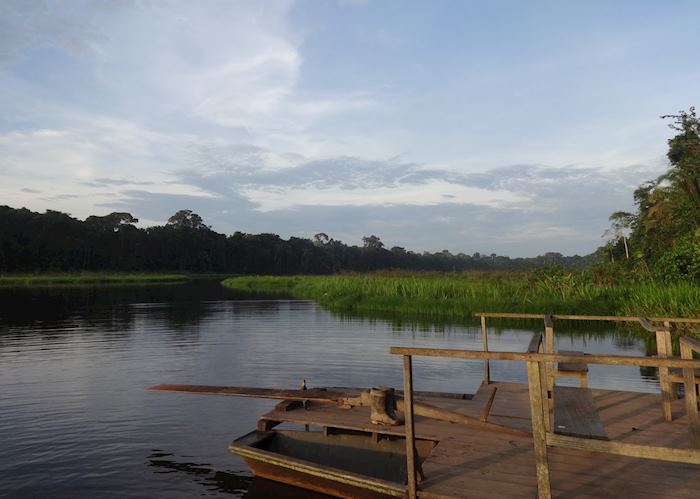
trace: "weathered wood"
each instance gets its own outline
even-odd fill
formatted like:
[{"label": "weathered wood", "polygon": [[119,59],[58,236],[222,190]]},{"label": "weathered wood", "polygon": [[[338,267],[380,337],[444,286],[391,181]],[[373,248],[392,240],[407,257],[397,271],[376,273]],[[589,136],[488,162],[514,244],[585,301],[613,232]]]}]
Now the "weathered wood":
[{"label": "weathered wood", "polygon": [[[390,347],[390,353],[397,355],[427,356],[463,359],[478,359],[532,361],[580,362],[580,356],[574,355],[539,353],[507,352],[497,351],[485,352],[473,350],[426,348],[402,347]],[[700,360],[689,360],[673,358],[664,359],[656,357],[642,357],[611,355],[586,355],[586,363],[591,364],[624,365],[653,367],[658,366],[686,368],[700,368]]]},{"label": "weathered wood", "polygon": [[645,317],[640,317],[639,316],[638,321],[643,328],[647,331],[650,332],[656,332],[663,331],[666,329],[663,327],[659,326],[655,326],[652,324],[650,319]]},{"label": "weathered wood", "polygon": [[538,489],[538,497],[541,499],[551,499],[551,494],[548,459],[546,441],[546,434],[544,418],[544,402],[542,399],[542,390],[539,366],[537,362],[527,362],[528,383],[533,437],[536,465],[536,470]]},{"label": "weathered wood", "polygon": [[[695,370],[686,368],[683,372],[686,410],[689,424],[690,439],[694,447],[700,447],[700,417],[698,411],[698,401],[695,374]],[[681,357],[685,359],[692,359],[694,351],[700,353],[700,342],[684,336],[680,341]]]},{"label": "weathered wood", "polygon": [[587,388],[582,388],[555,386],[554,432],[561,435],[575,436],[594,439],[609,440],[599,417],[591,391]]},{"label": "weathered wood", "polygon": [[417,493],[416,460],[415,439],[413,405],[412,357],[409,355],[403,356],[403,370],[404,400],[405,404],[404,409],[405,431],[407,474],[407,495],[409,499],[415,499]]},{"label": "weathered wood", "polygon": [[[486,317],[482,316],[480,321],[481,323],[482,345],[483,351],[487,352],[488,350],[487,328],[486,325]],[[489,385],[490,381],[490,367],[489,360],[485,358],[484,363],[484,369],[483,382]]]},{"label": "weathered wood", "polygon": [[599,452],[640,458],[674,462],[679,463],[700,464],[700,451],[689,449],[674,449],[666,447],[659,447],[653,446],[632,444],[615,441],[607,441],[574,437],[548,433],[546,436],[547,445],[575,449],[594,452]]},{"label": "weathered wood", "polygon": [[[552,379],[553,379],[559,376],[574,377],[578,377],[580,387],[584,388],[588,388],[588,363],[580,361],[574,362],[561,362],[557,363],[556,368],[552,373]],[[584,356],[584,352],[579,351],[559,350],[559,354],[580,356],[582,359]]]},{"label": "weathered wood", "polygon": [[[441,442],[423,463],[426,479],[420,483],[419,497],[464,497],[477,498],[508,497],[533,499],[537,492],[532,437],[521,437],[474,427],[466,430],[463,426],[422,417],[415,413],[415,438],[425,438]],[[631,497],[647,499],[695,499],[700,488],[700,475],[698,465],[654,460],[603,453],[592,454],[584,450],[555,446],[547,449],[552,496],[589,498],[598,497]],[[672,405],[676,422],[665,422],[657,415],[658,395],[607,390],[591,389],[597,409],[610,438],[620,442],[654,447],[665,446],[683,449],[688,448],[688,433],[685,416],[678,420],[684,409],[684,401],[676,399]],[[488,419],[531,431],[528,385],[493,381],[491,385],[483,385],[472,400],[448,399],[431,399],[430,403],[478,418],[494,387],[499,388]],[[274,411],[262,416],[298,424],[309,423],[320,428],[324,425],[404,438],[405,427],[376,427],[369,423],[369,408],[358,407],[348,410],[329,404],[311,404],[308,409],[298,409],[286,412]]]},{"label": "weathered wood", "polygon": [[[555,314],[550,315],[553,319],[568,320],[595,321],[628,322],[638,322],[640,317],[634,316],[609,316],[587,315]],[[473,314],[476,317],[499,318],[528,319],[542,319],[548,314],[516,313],[503,313],[477,312]],[[649,317],[647,319],[653,322],[690,323],[700,323],[700,318],[693,318]]]},{"label": "weathered wood", "polygon": [[192,385],[181,384],[161,384],[148,388],[149,391],[164,392],[172,392],[196,394],[262,398],[276,399],[293,401],[296,400],[302,401],[306,400],[320,402],[336,403],[349,397],[356,397],[360,393],[344,391],[333,391],[320,388],[316,388],[304,390],[296,390],[261,388],[226,386]]},{"label": "weathered wood", "polygon": [[[554,398],[554,387],[555,383],[554,372],[554,362],[545,362],[540,364],[543,376],[542,382],[545,387],[543,394],[546,409],[545,414],[545,427],[547,431],[551,431],[553,422]],[[554,353],[554,339],[553,320],[551,315],[545,315],[544,320],[545,335],[544,350],[545,353]]]},{"label": "weathered wood", "polygon": [[[456,412],[437,407],[424,403],[413,403],[413,414],[437,420],[451,423],[462,424],[488,430],[506,433],[513,435],[524,436],[529,436],[529,432],[524,432],[520,430],[496,423],[484,421],[480,419]],[[406,401],[401,399],[396,400],[398,410],[405,412]]]},{"label": "weathered wood", "polygon": [[482,411],[480,418],[481,422],[487,422],[488,417],[496,395],[497,387],[494,387]]},{"label": "weathered wood", "polygon": [[[662,406],[662,412],[664,420],[668,421],[672,421],[671,402],[673,399],[673,384],[668,380],[669,372],[668,367],[659,367],[659,373],[661,394]],[[670,330],[663,328],[656,330],[656,335],[657,355],[663,358],[672,357],[672,350]]]},{"label": "weathered wood", "polygon": [[530,341],[526,350],[527,353],[537,353],[542,342],[542,333],[534,333]]}]

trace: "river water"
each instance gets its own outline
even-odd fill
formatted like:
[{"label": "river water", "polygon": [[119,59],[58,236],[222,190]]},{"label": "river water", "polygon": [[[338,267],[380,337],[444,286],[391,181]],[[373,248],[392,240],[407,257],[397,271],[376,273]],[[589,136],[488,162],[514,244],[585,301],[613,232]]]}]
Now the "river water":
[{"label": "river water", "polygon": [[[78,288],[2,289],[0,297],[0,496],[12,497],[186,497],[216,495],[239,497],[309,497],[308,493],[253,479],[241,459],[227,451],[230,440],[255,428],[258,415],[274,406],[274,401],[147,392],[146,387],[161,383],[179,383],[294,388],[305,378],[309,386],[402,386],[401,359],[388,353],[390,345],[459,348],[481,348],[480,330],[476,322],[459,326],[419,324],[404,321],[337,316],[308,301],[251,297],[221,287],[216,281],[198,280],[184,285]],[[415,358],[415,389],[474,393],[482,379],[481,362]],[[607,329],[568,330],[557,325],[558,348],[643,356],[646,348],[641,340]],[[590,386],[649,392],[658,390],[655,371],[629,367],[591,366]],[[490,329],[490,347],[494,350],[524,351],[538,323],[523,327]],[[525,381],[525,370],[521,363],[493,362],[491,369],[493,379]]]}]

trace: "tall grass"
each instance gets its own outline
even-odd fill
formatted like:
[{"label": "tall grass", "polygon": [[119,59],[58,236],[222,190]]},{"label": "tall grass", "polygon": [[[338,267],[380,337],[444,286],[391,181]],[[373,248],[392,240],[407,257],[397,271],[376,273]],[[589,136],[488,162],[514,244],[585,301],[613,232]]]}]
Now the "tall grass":
[{"label": "tall grass", "polygon": [[264,292],[285,292],[296,298],[311,299],[335,311],[358,313],[393,313],[456,320],[460,320],[478,311],[490,312],[557,313],[609,315],[694,316],[700,315],[700,287],[690,283],[664,284],[656,282],[624,284],[598,284],[571,274],[556,277],[529,273],[455,273],[449,274],[387,275],[371,274],[359,274],[328,276],[246,276],[227,279],[222,284],[236,289]]},{"label": "tall grass", "polygon": [[159,284],[180,283],[189,280],[189,276],[177,274],[126,274],[116,273],[112,274],[102,273],[78,273],[74,274],[66,273],[61,274],[37,274],[9,275],[0,275],[0,286],[8,287],[17,286],[24,286],[75,285],[114,284]]}]

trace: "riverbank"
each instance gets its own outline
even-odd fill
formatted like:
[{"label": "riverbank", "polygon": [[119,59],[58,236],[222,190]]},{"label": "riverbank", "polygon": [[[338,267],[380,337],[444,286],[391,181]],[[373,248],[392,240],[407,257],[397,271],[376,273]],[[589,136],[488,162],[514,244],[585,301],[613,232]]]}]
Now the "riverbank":
[{"label": "riverbank", "polygon": [[180,274],[156,274],[116,273],[112,274],[106,273],[62,273],[58,274],[20,274],[0,275],[0,287],[23,286],[79,285],[116,284],[176,284],[186,282],[191,279],[188,275]]},{"label": "riverbank", "polygon": [[692,317],[700,315],[700,286],[690,283],[664,284],[652,281],[627,284],[599,284],[573,278],[559,279],[526,272],[522,273],[476,273],[426,274],[391,276],[375,274],[360,274],[324,276],[244,276],[226,279],[221,283],[231,288],[247,291],[286,293],[295,298],[313,300],[336,312],[367,314],[397,313],[406,316],[460,321],[474,312],[568,313],[573,314],[667,316]]}]

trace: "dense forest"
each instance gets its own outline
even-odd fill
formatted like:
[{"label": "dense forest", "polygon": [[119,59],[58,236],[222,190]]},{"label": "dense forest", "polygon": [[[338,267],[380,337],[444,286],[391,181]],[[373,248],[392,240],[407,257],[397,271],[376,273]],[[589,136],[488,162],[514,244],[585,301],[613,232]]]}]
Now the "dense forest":
[{"label": "dense forest", "polygon": [[643,183],[634,193],[636,213],[619,211],[610,216],[611,227],[606,233],[609,243],[598,251],[599,255],[605,255],[613,265],[635,273],[666,281],[685,280],[700,281],[700,120],[692,106],[688,111],[681,111],[677,114],[661,116],[665,119],[671,119],[670,127],[678,133],[668,141],[669,170],[656,179]]},{"label": "dense forest", "polygon": [[349,246],[320,232],[311,239],[292,237],[286,240],[274,234],[248,234],[237,232],[229,236],[211,230],[198,214],[185,209],[175,213],[164,226],[156,226],[143,229],[135,226],[138,220],[128,213],[114,213],[104,216],[91,216],[82,221],[61,212],[49,210],[42,214],[28,210],[1,206],[0,211],[0,272],[93,271],[172,271],[250,274],[327,274],[343,271],[367,271],[385,269],[398,269],[448,271],[478,270],[522,270],[554,265],[581,268],[587,265],[591,258],[578,256],[566,257],[558,253],[549,253],[533,258],[511,258],[494,254],[453,254],[446,250],[435,253],[416,253],[397,246],[387,250],[379,237],[372,235],[363,238],[361,246]]}]

